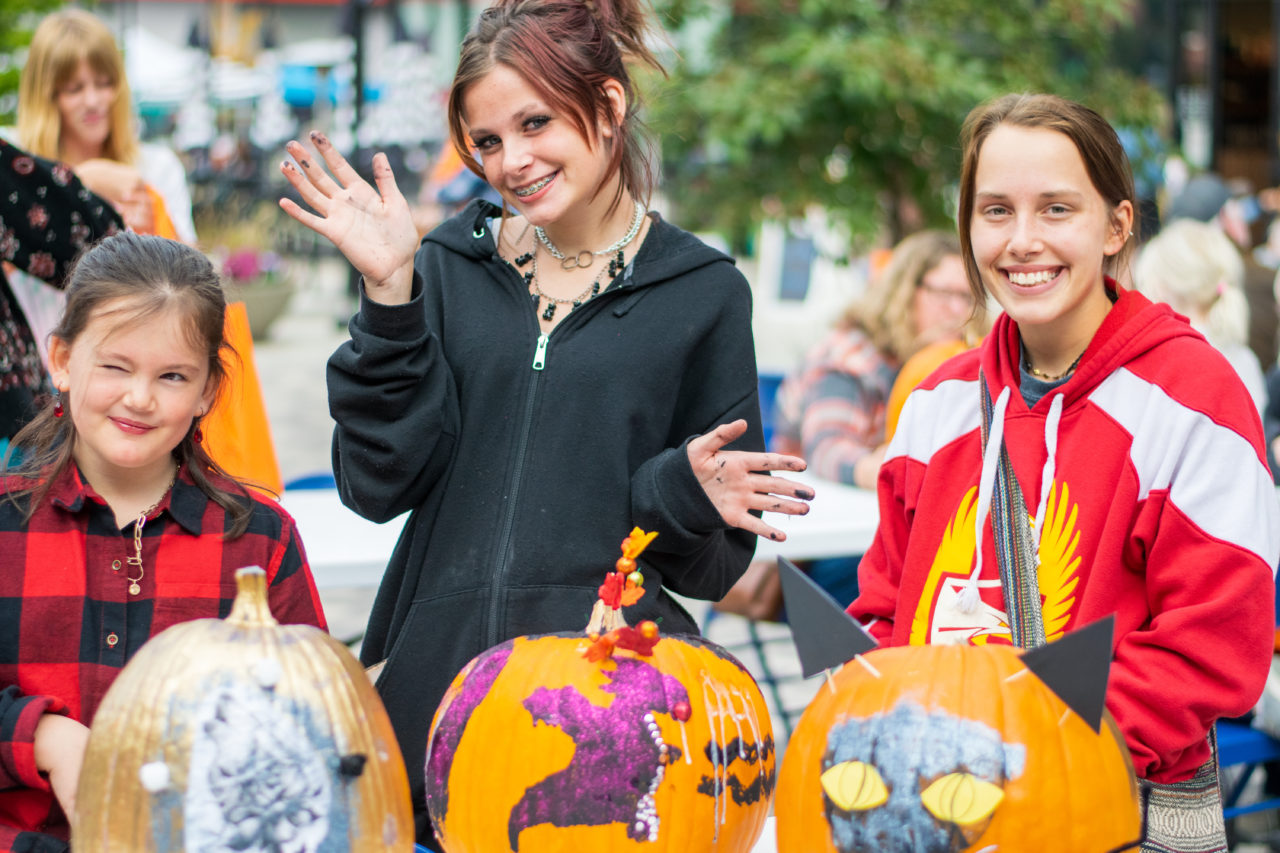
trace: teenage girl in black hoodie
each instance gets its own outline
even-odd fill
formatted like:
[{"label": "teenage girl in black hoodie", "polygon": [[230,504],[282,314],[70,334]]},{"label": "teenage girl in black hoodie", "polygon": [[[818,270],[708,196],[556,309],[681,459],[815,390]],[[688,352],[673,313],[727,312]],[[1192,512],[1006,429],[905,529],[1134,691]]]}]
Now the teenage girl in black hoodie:
[{"label": "teenage girl in black hoodie", "polygon": [[[332,241],[364,277],[360,309],[328,371],[336,477],[345,504],[377,522],[413,510],[378,593],[362,652],[366,664],[388,661],[377,682],[411,769],[421,769],[432,714],[452,677],[475,654],[512,636],[582,628],[621,539],[635,525],[660,533],[641,559],[647,593],[627,618],[659,620],[664,632],[696,632],[698,626],[666,591],[719,600],[746,568],[759,535],[784,539],[761,512],[806,513],[810,490],[767,472],[803,470],[802,459],[763,452],[747,283],[730,259],[647,209],[653,178],[636,127],[637,100],[626,65],[633,60],[659,67],[645,43],[648,19],[638,0],[503,0],[485,12],[463,44],[448,109],[453,142],[469,166],[501,193],[505,209],[476,201],[418,243],[413,220],[383,154],[374,157],[375,188],[362,180],[321,134],[311,135],[323,165],[295,141],[281,170],[314,213],[282,200],[286,212]],[[421,773],[414,771],[414,806],[422,811]],[[419,836],[427,838],[426,813],[419,813]]]}]

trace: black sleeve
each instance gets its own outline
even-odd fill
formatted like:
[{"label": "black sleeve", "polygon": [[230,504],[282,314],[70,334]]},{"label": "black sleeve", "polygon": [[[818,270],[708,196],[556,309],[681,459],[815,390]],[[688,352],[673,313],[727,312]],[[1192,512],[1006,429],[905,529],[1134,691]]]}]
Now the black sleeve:
[{"label": "black sleeve", "polygon": [[350,323],[351,339],[340,346],[328,362],[327,382],[330,410],[336,424],[333,442],[333,468],[343,502],[362,516],[380,523],[420,506],[448,468],[460,422],[455,384],[440,341],[428,326],[424,312],[422,277],[415,271],[413,300],[403,305],[387,306],[362,297],[360,310]]}]

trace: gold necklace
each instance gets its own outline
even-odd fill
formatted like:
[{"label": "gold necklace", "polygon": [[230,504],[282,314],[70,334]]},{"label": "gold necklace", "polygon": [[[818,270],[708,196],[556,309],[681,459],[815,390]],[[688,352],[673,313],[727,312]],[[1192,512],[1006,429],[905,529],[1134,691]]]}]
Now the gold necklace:
[{"label": "gold necklace", "polygon": [[127,558],[126,562],[129,566],[137,568],[138,574],[137,578],[126,575],[129,582],[128,591],[130,595],[136,596],[140,594],[141,588],[139,583],[145,574],[142,562],[142,544],[143,530],[148,516],[157,509],[172,489],[176,481],[178,471],[175,467],[173,477],[158,500],[154,503],[140,512],[134,524],[134,539],[135,555]]},{"label": "gold necklace", "polygon": [[1062,380],[1071,375],[1078,366],[1084,353],[1083,351],[1077,356],[1064,372],[1056,375],[1052,375],[1036,368],[1031,365],[1028,355],[1024,346],[1023,353],[1023,364],[1027,371],[1037,378],[1047,382],[1053,382]]}]

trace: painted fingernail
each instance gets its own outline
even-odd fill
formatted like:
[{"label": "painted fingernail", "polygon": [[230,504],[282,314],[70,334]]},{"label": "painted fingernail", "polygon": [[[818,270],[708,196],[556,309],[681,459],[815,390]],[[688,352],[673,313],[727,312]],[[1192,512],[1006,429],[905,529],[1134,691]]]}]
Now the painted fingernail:
[{"label": "painted fingernail", "polygon": [[808,490],[798,489],[796,492],[796,496],[801,499],[806,500],[810,500],[814,498],[814,493]]},{"label": "painted fingernail", "polygon": [[292,164],[288,161],[282,161],[280,165],[282,170],[289,171],[293,168]]},{"label": "painted fingernail", "polygon": [[769,533],[769,538],[774,541],[778,541],[778,534],[776,533]]},{"label": "painted fingernail", "polygon": [[300,160],[300,165],[305,169],[309,169],[311,166],[310,162],[306,159]]},{"label": "painted fingernail", "polygon": [[326,145],[330,144],[327,138],[322,132],[313,132],[313,139],[319,144]]}]

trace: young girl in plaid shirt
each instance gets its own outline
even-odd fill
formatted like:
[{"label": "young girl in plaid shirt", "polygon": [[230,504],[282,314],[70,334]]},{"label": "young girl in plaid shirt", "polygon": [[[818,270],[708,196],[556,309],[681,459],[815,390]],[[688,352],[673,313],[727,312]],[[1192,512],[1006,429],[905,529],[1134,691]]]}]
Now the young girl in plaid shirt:
[{"label": "young girl in plaid shirt", "polygon": [[71,274],[66,311],[51,338],[49,354],[57,396],[14,440],[24,459],[0,483],[0,851],[64,851],[88,728],[102,697],[121,668],[147,639],[177,622],[228,615],[235,592],[234,570],[256,564],[267,570],[271,610],[280,622],[325,625],[319,599],[293,519],[282,508],[227,477],[201,447],[200,418],[209,410],[224,379],[223,295],[215,269],[199,251],[173,241],[129,233],[112,236],[84,255]]}]

